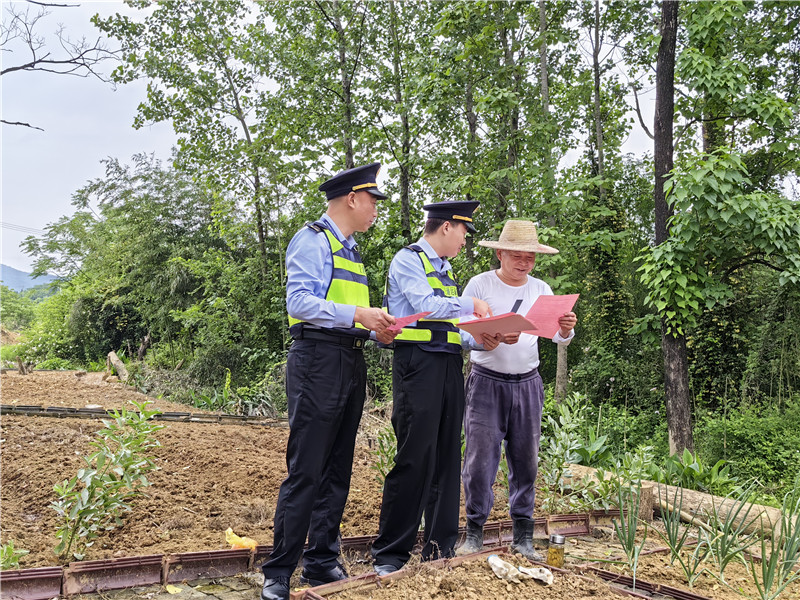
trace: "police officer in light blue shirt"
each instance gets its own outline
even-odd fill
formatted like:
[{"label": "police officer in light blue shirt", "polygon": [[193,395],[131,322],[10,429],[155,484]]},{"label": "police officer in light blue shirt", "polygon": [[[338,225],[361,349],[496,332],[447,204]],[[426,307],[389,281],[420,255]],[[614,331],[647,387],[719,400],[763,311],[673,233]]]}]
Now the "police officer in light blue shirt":
[{"label": "police officer in light blue shirt", "polygon": [[[366,369],[362,349],[371,332],[382,342],[390,344],[395,334],[386,329],[396,320],[379,308],[370,308],[367,277],[353,235],[367,230],[377,218],[376,202],[387,197],[378,188],[376,179],[380,164],[374,163],[341,172],[322,184],[319,189],[327,194],[328,210],[318,221],[306,224],[294,237],[287,248],[287,309],[293,342],[288,355],[286,381],[290,431],[286,457],[288,475],[281,485],[275,515],[273,552],[262,566],[264,577],[261,600],[288,600],[290,578],[301,557],[304,561],[300,582],[314,586],[346,578],[347,574],[339,561],[339,528],[349,489],[355,440],[366,394]],[[308,548],[304,551],[307,536]]]},{"label": "police officer in light blue shirt", "polygon": [[[461,351],[462,340],[456,325],[460,317],[473,314],[482,317],[491,314],[486,301],[460,295],[448,258],[456,256],[465,243],[467,233],[473,231],[472,215],[479,202],[437,202],[423,207],[428,213],[423,237],[415,243],[400,250],[393,259],[388,274],[385,308],[397,318],[424,312],[431,312],[395,337],[393,363],[393,405],[392,422],[397,440],[397,452],[393,467],[385,481],[378,536],[372,547],[375,571],[381,576],[395,571],[408,562],[424,512],[425,524],[423,560],[452,556],[457,538],[460,497],[460,436],[464,406],[463,361]],[[499,345],[499,338],[482,338],[484,349],[491,350]]]}]

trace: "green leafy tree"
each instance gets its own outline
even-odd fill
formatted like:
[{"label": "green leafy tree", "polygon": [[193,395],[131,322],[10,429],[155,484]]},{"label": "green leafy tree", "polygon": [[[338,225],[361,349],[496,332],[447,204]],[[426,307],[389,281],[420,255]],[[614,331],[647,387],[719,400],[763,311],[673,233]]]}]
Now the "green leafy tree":
[{"label": "green leafy tree", "polygon": [[115,160],[106,161],[106,176],[92,181],[73,196],[76,213],[47,227],[45,236],[26,239],[26,251],[35,257],[35,269],[39,271],[54,270],[69,278],[64,290],[70,304],[64,318],[69,343],[82,348],[77,357],[84,360],[98,360],[112,350],[126,349],[128,356],[135,356],[146,337],[166,343],[176,339],[191,348],[191,339],[185,336],[172,312],[185,308],[193,301],[198,283],[180,261],[203,255],[206,251],[223,245],[210,228],[213,203],[188,177],[163,167],[151,157],[137,155],[133,167],[124,166]]},{"label": "green leafy tree", "polygon": [[14,331],[20,331],[29,325],[32,321],[34,317],[34,308],[35,304],[31,299],[24,295],[20,294],[4,285],[0,285],[0,320],[5,328]]}]

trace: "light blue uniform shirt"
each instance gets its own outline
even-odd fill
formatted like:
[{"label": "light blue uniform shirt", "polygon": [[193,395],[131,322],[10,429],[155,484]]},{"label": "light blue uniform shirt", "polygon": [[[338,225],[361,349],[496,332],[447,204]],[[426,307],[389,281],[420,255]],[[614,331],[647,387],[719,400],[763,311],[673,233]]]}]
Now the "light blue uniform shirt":
[{"label": "light blue uniform shirt", "polygon": [[[432,312],[426,319],[453,319],[472,314],[474,310],[474,303],[471,297],[466,296],[454,297],[435,296],[433,288],[429,285],[423,264],[415,251],[401,250],[394,257],[389,268],[387,300],[389,313],[397,318],[428,311]],[[439,256],[425,239],[422,238],[415,243],[422,248],[435,270],[440,273],[445,273],[451,269],[450,261]],[[475,348],[481,348],[468,333],[461,331],[462,344]]]},{"label": "light blue uniform shirt", "polygon": [[[294,235],[288,246],[286,256],[287,286],[287,312],[291,317],[325,328],[348,328],[354,326],[355,305],[335,303],[325,299],[328,287],[332,277],[333,269],[331,250],[325,233],[318,233],[305,226]],[[337,226],[326,213],[320,218],[337,238],[346,248],[351,249],[357,245],[352,235],[345,239]]]}]

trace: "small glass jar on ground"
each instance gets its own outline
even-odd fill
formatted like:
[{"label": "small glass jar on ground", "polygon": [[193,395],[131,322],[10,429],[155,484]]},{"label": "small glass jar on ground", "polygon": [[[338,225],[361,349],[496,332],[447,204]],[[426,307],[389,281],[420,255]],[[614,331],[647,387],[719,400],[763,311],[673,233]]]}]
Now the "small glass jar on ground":
[{"label": "small glass jar on ground", "polygon": [[564,564],[565,536],[557,534],[550,535],[546,561],[548,565],[557,568],[563,568]]}]

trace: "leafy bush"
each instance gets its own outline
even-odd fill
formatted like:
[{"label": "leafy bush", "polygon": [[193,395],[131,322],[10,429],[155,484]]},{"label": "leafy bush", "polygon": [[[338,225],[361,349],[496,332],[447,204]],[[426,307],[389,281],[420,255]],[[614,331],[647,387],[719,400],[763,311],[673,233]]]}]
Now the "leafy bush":
[{"label": "leafy bush", "polygon": [[9,540],[7,543],[0,546],[0,569],[4,570],[17,569],[19,565],[20,558],[28,554],[29,550],[15,549],[13,540]]},{"label": "leafy bush", "polygon": [[4,363],[15,363],[17,358],[19,355],[19,344],[13,344],[15,345],[0,346],[0,360]]},{"label": "leafy bush", "polygon": [[76,370],[81,367],[72,361],[57,357],[51,357],[39,363],[37,363],[36,368],[42,370]]},{"label": "leafy bush", "polygon": [[74,300],[72,293],[65,289],[59,293],[46,299],[36,306],[36,317],[32,327],[25,332],[25,338],[19,345],[19,355],[22,360],[38,363],[50,358],[81,359],[80,348],[76,340],[70,334],[66,323],[68,315]]},{"label": "leafy bush", "polygon": [[604,435],[597,437],[594,430],[589,430],[589,440],[583,440],[580,446],[576,449],[579,459],[576,461],[580,464],[588,466],[602,466],[610,463],[613,458],[612,450],[606,442],[608,436]]},{"label": "leafy bush", "polygon": [[692,453],[685,448],[683,454],[668,457],[661,469],[654,467],[651,471],[652,478],[659,482],[682,487],[688,489],[698,490],[724,496],[732,491],[737,481],[736,477],[730,475],[730,466],[723,460],[719,460],[712,466],[703,463],[697,454]]},{"label": "leafy bush", "polygon": [[695,437],[698,441],[698,451],[710,461],[726,460],[731,466],[731,472],[743,480],[756,480],[778,495],[792,485],[795,477],[800,471],[800,395],[795,395],[787,401],[784,407],[772,405],[762,406],[752,405],[723,416],[713,415],[698,420]]},{"label": "leafy bush", "polygon": [[97,450],[88,457],[83,457],[86,464],[74,477],[54,486],[58,499],[50,504],[60,517],[60,525],[57,531],[59,542],[54,551],[62,558],[74,557],[80,561],[84,556],[86,550],[102,532],[123,525],[122,514],[131,510],[130,501],[140,493],[140,488],[150,485],[145,475],[156,468],[154,462],[146,453],[161,444],[151,436],[164,426],[153,422],[152,417],[161,411],[147,409],[147,402],[132,402],[138,411],[113,411],[113,420],[103,420],[104,428],[96,433],[96,439],[90,443]]},{"label": "leafy bush", "polygon": [[264,375],[261,380],[252,385],[237,388],[236,393],[241,400],[243,412],[248,415],[256,415],[276,417],[286,412],[288,404],[285,387],[286,364],[287,360],[284,353],[275,353],[270,355],[271,361],[267,362],[264,368]]},{"label": "leafy bush", "polygon": [[20,294],[4,285],[0,285],[0,319],[6,329],[13,331],[19,331],[29,326],[33,320],[35,315],[35,303],[27,297]]}]

